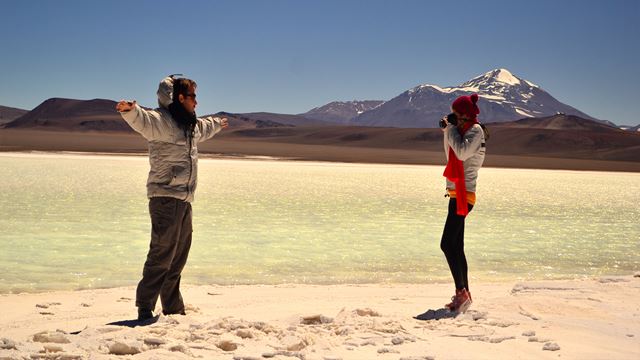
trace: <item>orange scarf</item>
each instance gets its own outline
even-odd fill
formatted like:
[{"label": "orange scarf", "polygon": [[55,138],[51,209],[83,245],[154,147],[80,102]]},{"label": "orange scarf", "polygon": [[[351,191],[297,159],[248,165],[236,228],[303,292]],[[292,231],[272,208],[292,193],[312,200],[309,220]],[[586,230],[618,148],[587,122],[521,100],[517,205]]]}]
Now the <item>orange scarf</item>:
[{"label": "orange scarf", "polygon": [[[450,145],[449,152],[448,161],[443,174],[446,178],[455,184],[456,198],[457,208],[456,213],[461,216],[465,216],[468,214],[467,195],[464,170],[463,161],[459,160]],[[478,123],[477,120],[469,120],[463,124],[462,128],[457,128],[462,137],[474,124]]]}]

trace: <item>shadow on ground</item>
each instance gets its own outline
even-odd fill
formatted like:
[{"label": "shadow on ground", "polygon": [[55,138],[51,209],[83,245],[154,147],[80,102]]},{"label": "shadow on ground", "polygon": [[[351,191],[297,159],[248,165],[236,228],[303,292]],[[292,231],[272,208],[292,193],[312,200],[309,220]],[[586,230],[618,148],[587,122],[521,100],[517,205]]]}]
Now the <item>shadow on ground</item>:
[{"label": "shadow on ground", "polygon": [[455,318],[458,314],[457,312],[453,312],[445,308],[441,308],[436,310],[430,309],[425,312],[414,317],[414,319],[421,320],[439,320],[445,318]]},{"label": "shadow on ground", "polygon": [[151,318],[143,320],[139,320],[135,319],[131,320],[125,320],[113,322],[106,324],[107,325],[124,326],[133,328],[139,326],[147,326],[153,324],[157,322],[159,318],[159,315],[158,315]]}]

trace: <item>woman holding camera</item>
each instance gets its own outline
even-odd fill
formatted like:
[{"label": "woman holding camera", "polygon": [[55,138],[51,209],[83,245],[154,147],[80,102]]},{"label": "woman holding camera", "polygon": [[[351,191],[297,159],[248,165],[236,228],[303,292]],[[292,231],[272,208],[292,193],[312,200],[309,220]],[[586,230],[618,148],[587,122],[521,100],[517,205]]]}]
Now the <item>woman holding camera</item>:
[{"label": "woman holding camera", "polygon": [[452,104],[452,113],[441,121],[444,134],[444,146],[447,157],[447,164],[443,175],[446,177],[446,188],[449,199],[448,213],[440,245],[444,253],[453,277],[456,289],[451,303],[445,305],[451,312],[464,313],[473,302],[469,291],[467,262],[464,251],[464,236],[465,218],[475,205],[476,197],[476,181],[485,156],[485,128],[478,123],[477,117],[479,110],[477,105],[478,95],[473,93],[471,96],[460,96]]}]

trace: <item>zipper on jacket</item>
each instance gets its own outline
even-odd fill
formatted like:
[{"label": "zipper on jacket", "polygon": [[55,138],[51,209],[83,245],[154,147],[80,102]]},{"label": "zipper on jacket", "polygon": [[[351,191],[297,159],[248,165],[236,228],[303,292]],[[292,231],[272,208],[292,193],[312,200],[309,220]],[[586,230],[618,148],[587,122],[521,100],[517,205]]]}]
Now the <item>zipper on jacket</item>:
[{"label": "zipper on jacket", "polygon": [[191,148],[192,146],[192,142],[193,130],[189,135],[185,130],[185,134],[187,138],[188,150],[188,154],[189,162],[190,166],[189,177],[187,184],[187,194],[184,200],[185,202],[189,198],[190,192],[190,184],[193,172],[193,162],[191,154],[192,150]]}]

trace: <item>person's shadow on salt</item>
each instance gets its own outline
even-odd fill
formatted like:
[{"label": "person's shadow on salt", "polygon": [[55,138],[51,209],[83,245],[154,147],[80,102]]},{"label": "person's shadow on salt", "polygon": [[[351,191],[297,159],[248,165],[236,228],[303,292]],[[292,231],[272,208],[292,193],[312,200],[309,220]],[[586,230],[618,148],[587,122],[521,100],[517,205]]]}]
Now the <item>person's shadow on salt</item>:
[{"label": "person's shadow on salt", "polygon": [[160,315],[156,315],[156,316],[146,319],[142,320],[135,319],[131,320],[126,320],[118,321],[106,324],[107,325],[124,326],[133,328],[139,326],[147,326],[156,323],[158,320]]},{"label": "person's shadow on salt", "polygon": [[445,318],[455,318],[458,314],[449,310],[445,308],[441,308],[436,310],[430,309],[423,313],[418,315],[414,316],[414,319],[426,321],[429,320],[439,320]]}]

